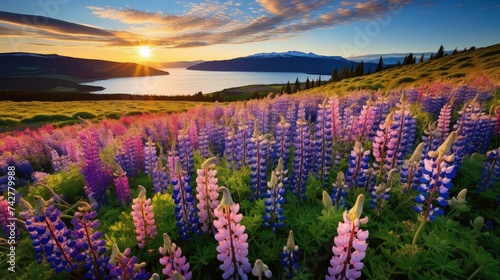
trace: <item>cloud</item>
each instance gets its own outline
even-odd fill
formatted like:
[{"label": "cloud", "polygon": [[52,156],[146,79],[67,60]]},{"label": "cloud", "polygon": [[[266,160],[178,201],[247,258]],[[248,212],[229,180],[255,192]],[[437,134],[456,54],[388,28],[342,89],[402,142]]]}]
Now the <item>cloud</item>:
[{"label": "cloud", "polygon": [[[257,0],[253,2],[245,2],[233,0],[215,1],[196,3],[181,2],[185,11],[181,14],[164,11],[144,11],[129,7],[121,8],[90,6],[86,7],[94,16],[120,22],[128,27],[123,30],[112,30],[45,17],[0,12],[0,36],[11,36],[16,32],[21,35],[45,40],[62,41],[83,41],[112,46],[129,46],[142,42],[170,48],[182,48],[224,44],[236,44],[287,39],[308,31],[320,28],[329,28],[355,21],[375,19],[396,8],[401,9],[413,3],[409,0],[367,0],[347,1],[319,0]],[[419,4],[426,3],[434,0],[419,0]]]},{"label": "cloud", "polygon": [[[0,36],[3,35],[44,39],[48,39],[64,41],[88,41],[105,42],[122,45],[128,45],[129,43],[118,37],[111,31],[106,30],[95,27],[70,22],[47,17],[13,13],[0,11],[0,24],[4,25],[2,30],[0,30]],[[5,30],[9,31],[5,35]]]}]

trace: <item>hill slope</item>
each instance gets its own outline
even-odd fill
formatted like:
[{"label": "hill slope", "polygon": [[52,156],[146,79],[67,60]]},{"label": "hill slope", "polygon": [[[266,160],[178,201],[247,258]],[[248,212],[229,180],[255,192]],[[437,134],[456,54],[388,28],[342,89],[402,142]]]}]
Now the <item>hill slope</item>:
[{"label": "hill slope", "polygon": [[402,88],[415,87],[424,83],[428,83],[438,81],[461,81],[465,79],[472,79],[481,76],[488,76],[495,84],[500,84],[500,44],[490,46],[476,49],[477,50],[463,52],[453,55],[447,55],[441,58],[420,63],[387,69],[376,73],[360,77],[345,79],[341,81],[328,84],[322,87],[311,90],[333,90],[336,92],[344,92],[348,90],[362,88],[387,90],[397,88]]},{"label": "hill slope", "polygon": [[[89,90],[85,87],[77,85],[82,82],[121,77],[164,75],[168,75],[170,73],[146,66],[134,63],[122,63],[100,60],[75,58],[56,55],[46,55],[26,53],[2,53],[0,56],[0,90],[44,90],[57,89],[62,90],[66,89],[70,90]],[[32,82],[35,77],[38,83]]]}]

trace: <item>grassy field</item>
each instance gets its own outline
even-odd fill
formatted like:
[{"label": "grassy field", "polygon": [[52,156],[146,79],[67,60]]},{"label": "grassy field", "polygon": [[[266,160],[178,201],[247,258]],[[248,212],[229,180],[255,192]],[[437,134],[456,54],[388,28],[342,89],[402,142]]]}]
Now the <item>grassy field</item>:
[{"label": "grassy field", "polygon": [[78,117],[86,119],[91,119],[118,118],[124,115],[132,115],[145,113],[186,111],[190,108],[207,103],[180,101],[142,101],[120,100],[107,100],[105,101],[78,101],[56,102],[44,102],[40,101],[20,102],[4,101],[0,102],[0,131],[19,129],[38,126],[45,123],[66,124],[78,121]]},{"label": "grassy field", "polygon": [[[342,94],[352,90],[363,88],[386,90],[415,87],[435,81],[444,81],[454,83],[469,81],[480,76],[488,76],[495,84],[500,84],[500,44],[447,56],[440,59],[389,69],[365,76],[347,79],[301,92],[321,92],[329,94]],[[78,116],[89,119],[117,118],[123,115],[139,114],[143,112],[172,112],[185,110],[203,103],[198,102],[176,101],[103,100],[99,101],[43,102],[39,101],[21,102],[0,101],[0,131],[35,127],[45,123],[65,124],[78,121]],[[257,94],[261,97],[265,96],[271,92],[278,92],[283,85],[253,85],[229,89],[219,92],[220,96],[228,101],[252,98]]]}]

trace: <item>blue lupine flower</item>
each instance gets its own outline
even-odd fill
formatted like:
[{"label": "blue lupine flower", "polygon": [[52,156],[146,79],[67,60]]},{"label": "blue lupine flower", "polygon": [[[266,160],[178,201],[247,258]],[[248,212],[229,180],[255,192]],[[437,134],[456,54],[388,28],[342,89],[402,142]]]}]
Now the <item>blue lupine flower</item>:
[{"label": "blue lupine flower", "polygon": [[291,279],[298,273],[299,269],[299,258],[300,252],[299,247],[295,244],[292,230],[290,230],[287,243],[280,254],[280,262],[285,271],[285,275],[286,279]]},{"label": "blue lupine flower", "polygon": [[255,199],[262,198],[266,192],[267,164],[266,165],[267,159],[266,157],[268,148],[268,140],[266,136],[260,135],[259,130],[259,123],[255,120],[254,127],[254,133],[250,140],[247,147],[248,151],[249,161],[251,172],[250,177],[251,179],[250,184],[251,182],[252,195],[251,199]]},{"label": "blue lupine flower", "polygon": [[349,191],[347,191],[349,187],[346,183],[345,174],[341,171],[337,172],[336,182],[332,184],[333,188],[332,189],[332,193],[330,196],[332,201],[332,205],[338,208],[341,206],[346,206],[344,199],[348,192]]},{"label": "blue lupine flower", "polygon": [[312,164],[311,153],[311,148],[310,131],[309,124],[304,118],[299,118],[296,125],[294,139],[293,143],[294,147],[293,172],[291,179],[291,184],[292,192],[298,197],[305,198],[305,192],[306,182],[308,178],[308,174]]},{"label": "blue lupine flower", "polygon": [[423,162],[421,160],[423,153],[424,148],[426,143],[420,143],[415,150],[411,158],[405,161],[401,168],[400,177],[401,175],[400,181],[403,186],[403,192],[406,193],[409,189],[416,190],[420,184],[420,179],[422,175]]},{"label": "blue lupine flower", "polygon": [[176,176],[172,178],[173,191],[172,195],[175,205],[174,209],[177,223],[176,224],[182,240],[185,240],[195,234],[201,234],[198,218],[195,198],[192,193],[192,188],[189,184],[190,180],[189,176],[185,175],[180,163],[178,161],[175,172]]},{"label": "blue lupine flower", "polygon": [[481,179],[477,187],[477,192],[481,192],[487,189],[492,188],[494,182],[500,181],[500,147],[499,149],[488,151],[486,154],[487,158],[483,168],[481,172]]},{"label": "blue lupine flower", "polygon": [[157,158],[156,151],[156,147],[154,143],[152,141],[150,137],[144,147],[144,170],[147,175],[152,176],[152,174],[153,170],[156,165]]},{"label": "blue lupine flower", "polygon": [[161,159],[156,162],[156,163],[152,171],[153,183],[154,192],[163,194],[164,193],[168,190],[169,182],[168,175],[165,168],[162,163]]},{"label": "blue lupine flower", "polygon": [[177,150],[179,154],[179,158],[182,168],[187,174],[189,176],[193,175],[194,170],[193,147],[190,138],[189,134],[187,132],[187,124],[184,129],[180,131],[177,137]]},{"label": "blue lupine flower", "polygon": [[348,168],[345,173],[346,181],[349,187],[365,187],[367,181],[369,169],[369,163],[370,159],[369,154],[370,154],[370,150],[365,151],[360,142],[356,141],[354,147],[349,156],[348,161]]},{"label": "blue lupine flower", "polygon": [[317,179],[323,181],[325,185],[328,183],[328,175],[329,175],[332,163],[332,116],[331,107],[327,105],[328,99],[327,97],[319,107],[315,129],[313,144],[313,155],[316,160],[314,161],[313,170]]},{"label": "blue lupine flower", "polygon": [[284,169],[287,169],[288,162],[290,157],[290,150],[292,139],[291,124],[287,122],[286,118],[285,118],[284,114],[280,113],[280,122],[277,123],[276,127],[275,136],[276,140],[273,146],[273,151],[276,162],[281,158],[284,165]]},{"label": "blue lupine flower", "polygon": [[272,228],[273,232],[275,232],[277,228],[281,228],[285,226],[284,219],[285,221],[285,216],[283,214],[283,210],[282,206],[285,201],[284,195],[285,191],[282,180],[286,177],[287,170],[283,170],[283,160],[280,158],[278,165],[275,171],[271,173],[271,178],[267,185],[269,189],[265,195],[265,213],[263,216],[264,221],[263,226]]},{"label": "blue lupine flower", "polygon": [[427,158],[424,159],[424,165],[423,174],[421,178],[421,183],[418,189],[419,193],[416,198],[416,204],[413,209],[419,213],[423,212],[423,219],[434,220],[434,214],[441,215],[445,214],[442,208],[448,205],[447,200],[449,196],[448,192],[452,185],[451,181],[455,176],[456,170],[453,164],[454,156],[453,154],[449,154],[452,146],[456,138],[456,132],[452,132],[438,150],[429,152]]},{"label": "blue lupine flower", "polygon": [[109,275],[114,279],[124,279],[145,280],[150,279],[151,273],[145,271],[144,267],[147,266],[145,262],[138,264],[136,256],[128,257],[131,252],[131,248],[126,248],[122,254],[117,245],[113,243],[112,249],[112,253],[107,267],[109,270]]}]

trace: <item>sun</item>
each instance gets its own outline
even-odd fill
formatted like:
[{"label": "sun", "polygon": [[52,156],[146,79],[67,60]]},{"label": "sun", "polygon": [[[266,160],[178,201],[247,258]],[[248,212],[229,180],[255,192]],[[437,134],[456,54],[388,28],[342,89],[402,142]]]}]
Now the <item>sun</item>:
[{"label": "sun", "polygon": [[138,51],[139,55],[145,58],[147,58],[151,57],[152,53],[152,51],[150,47],[148,46],[140,46],[138,49]]}]

